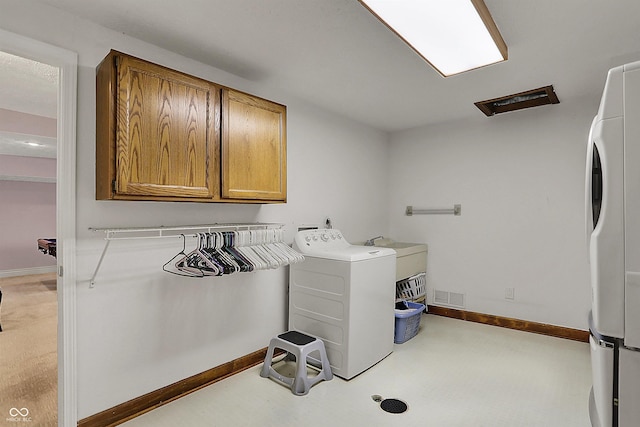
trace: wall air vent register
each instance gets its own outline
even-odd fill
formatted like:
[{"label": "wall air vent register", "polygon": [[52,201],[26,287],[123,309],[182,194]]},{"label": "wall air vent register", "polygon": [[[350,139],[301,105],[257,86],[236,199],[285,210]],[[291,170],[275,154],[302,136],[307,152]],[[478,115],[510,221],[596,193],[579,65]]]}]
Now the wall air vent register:
[{"label": "wall air vent register", "polygon": [[488,117],[498,114],[506,112],[550,104],[557,104],[560,102],[556,94],[552,85],[543,87],[498,98],[473,103]]}]

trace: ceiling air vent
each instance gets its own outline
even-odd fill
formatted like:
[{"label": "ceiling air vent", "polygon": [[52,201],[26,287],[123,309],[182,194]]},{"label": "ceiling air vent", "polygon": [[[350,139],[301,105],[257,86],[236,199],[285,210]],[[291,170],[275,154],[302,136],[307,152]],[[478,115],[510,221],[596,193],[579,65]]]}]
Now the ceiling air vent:
[{"label": "ceiling air vent", "polygon": [[549,104],[559,104],[559,99],[555,93],[552,85],[548,86],[515,94],[502,97],[474,103],[484,114],[490,117],[496,114]]}]

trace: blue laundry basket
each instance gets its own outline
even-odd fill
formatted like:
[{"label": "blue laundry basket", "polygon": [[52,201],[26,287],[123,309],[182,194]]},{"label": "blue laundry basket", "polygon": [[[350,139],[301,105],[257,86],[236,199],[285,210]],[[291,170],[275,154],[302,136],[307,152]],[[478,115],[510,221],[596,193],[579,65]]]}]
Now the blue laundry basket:
[{"label": "blue laundry basket", "polygon": [[426,309],[426,305],[409,301],[400,301],[409,309],[405,310],[395,309],[395,324],[394,343],[399,344],[403,343],[414,337],[418,332],[420,324],[422,312]]}]

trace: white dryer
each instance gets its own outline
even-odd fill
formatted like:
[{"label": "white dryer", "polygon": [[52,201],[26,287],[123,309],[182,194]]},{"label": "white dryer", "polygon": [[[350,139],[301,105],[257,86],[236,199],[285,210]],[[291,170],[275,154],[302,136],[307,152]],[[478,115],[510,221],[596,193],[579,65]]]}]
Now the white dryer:
[{"label": "white dryer", "polygon": [[324,341],[333,374],[348,380],[374,365],[393,351],[395,315],[394,311],[396,255],[393,249],[350,245],[339,230],[333,229],[302,230],[295,236],[293,247],[305,256],[304,262],[291,265],[289,291],[289,329],[301,331],[318,337]]}]

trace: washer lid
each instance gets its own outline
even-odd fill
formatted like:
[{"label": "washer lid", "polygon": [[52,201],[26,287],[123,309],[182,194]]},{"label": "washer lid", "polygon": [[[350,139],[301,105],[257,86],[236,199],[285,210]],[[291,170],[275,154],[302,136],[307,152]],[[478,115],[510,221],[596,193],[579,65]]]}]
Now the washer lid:
[{"label": "washer lid", "polygon": [[306,257],[311,257],[352,262],[360,261],[388,256],[397,256],[393,249],[368,246],[360,246],[350,245],[342,248],[310,248],[306,251],[298,249]]},{"label": "washer lid", "polygon": [[323,229],[319,230],[304,230],[297,233],[294,239],[293,248],[307,257],[312,257],[348,261],[352,262],[386,256],[395,256],[396,252],[392,249],[370,246],[357,246],[349,244],[340,231],[333,229]]}]

